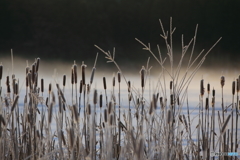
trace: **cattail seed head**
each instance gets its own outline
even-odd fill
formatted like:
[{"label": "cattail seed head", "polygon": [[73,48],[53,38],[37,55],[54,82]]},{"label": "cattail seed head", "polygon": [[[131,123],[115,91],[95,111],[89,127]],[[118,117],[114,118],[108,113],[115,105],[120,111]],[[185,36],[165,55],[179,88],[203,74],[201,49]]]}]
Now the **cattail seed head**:
[{"label": "cattail seed head", "polygon": [[113,87],[115,87],[115,76],[113,76],[113,82],[112,80],[113,84]]},{"label": "cattail seed head", "polygon": [[1,63],[0,65],[0,80],[2,80],[3,69],[3,65]]},{"label": "cattail seed head", "polygon": [[113,114],[111,114],[109,120],[110,125],[112,126],[113,124],[114,118]]},{"label": "cattail seed head", "polygon": [[215,97],[215,89],[213,88],[212,92],[212,96]]},{"label": "cattail seed head", "polygon": [[238,93],[239,91],[239,79],[236,79],[236,89]]},{"label": "cattail seed head", "polygon": [[87,109],[87,114],[90,115],[91,115],[91,106],[92,105],[88,104]]},{"label": "cattail seed head", "polygon": [[66,75],[63,75],[63,85],[65,88],[66,82]]},{"label": "cattail seed head", "polygon": [[14,102],[11,108],[11,113],[13,111],[17,104],[19,97],[19,96],[18,94],[15,98]]},{"label": "cattail seed head", "polygon": [[170,90],[172,90],[173,82],[174,81],[170,81]]},{"label": "cattail seed head", "polygon": [[108,89],[107,88],[106,83],[106,79],[107,78],[103,77],[103,82],[104,90]]},{"label": "cattail seed head", "polygon": [[222,76],[220,82],[222,88],[225,84],[225,78],[226,77]]},{"label": "cattail seed head", "polygon": [[41,79],[41,91],[43,94],[44,90],[44,79]]},{"label": "cattail seed head", "polygon": [[118,83],[122,82],[121,81],[121,75],[120,71],[117,72],[118,78]]},{"label": "cattail seed head", "polygon": [[205,107],[206,111],[209,107],[209,100],[210,99],[206,98],[206,102]]},{"label": "cattail seed head", "polygon": [[106,124],[107,122],[107,109],[104,109],[104,120]]},{"label": "cattail seed head", "polygon": [[141,71],[140,69],[141,82],[141,86],[143,89],[144,85],[145,81],[144,83],[145,70],[144,66],[143,65]]},{"label": "cattail seed head", "polygon": [[35,81],[35,72],[36,74],[35,66],[36,68],[35,64],[36,63],[32,64],[32,82],[34,85]]},{"label": "cattail seed head", "polygon": [[51,123],[52,119],[52,113],[53,107],[53,103],[51,102],[49,107],[48,118],[48,122]]},{"label": "cattail seed head", "polygon": [[18,95],[19,90],[19,86],[18,83],[15,83],[15,88],[14,86],[15,90],[14,88],[15,93],[13,94]]},{"label": "cattail seed head", "polygon": [[131,90],[131,83],[132,82],[128,81],[128,91],[130,94]]},{"label": "cattail seed head", "polygon": [[74,76],[74,69],[72,67],[71,72],[71,84],[73,85],[75,81]]},{"label": "cattail seed head", "polygon": [[108,114],[111,114],[112,110],[112,101],[110,101],[108,107]]},{"label": "cattail seed head", "polygon": [[6,85],[9,86],[10,85],[9,76],[7,76],[6,79]]},{"label": "cattail seed head", "polygon": [[207,91],[209,95],[210,92],[210,84],[208,82],[207,87]]},{"label": "cattail seed head", "polygon": [[174,105],[174,97],[172,93],[170,96],[170,99],[171,105]]},{"label": "cattail seed head", "polygon": [[171,110],[168,110],[167,117],[167,123],[170,124],[172,120]]},{"label": "cattail seed head", "polygon": [[49,84],[49,90],[48,88],[49,94],[52,92],[52,86],[50,82]]},{"label": "cattail seed head", "polygon": [[232,84],[232,94],[235,95],[235,81],[233,81]]},{"label": "cattail seed head", "polygon": [[85,65],[83,60],[81,67],[82,71],[82,82],[84,86],[85,84],[85,71],[86,65]]},{"label": "cattail seed head", "polygon": [[96,106],[97,102],[97,98],[98,94],[97,96],[97,90],[95,88],[94,93],[94,103]]},{"label": "cattail seed head", "polygon": [[82,89],[83,85],[82,80],[80,80],[80,84],[79,93],[81,94],[82,93]]},{"label": "cattail seed head", "polygon": [[204,80],[202,79],[200,83],[200,95],[203,96],[204,94]]},{"label": "cattail seed head", "polygon": [[102,100],[102,94],[100,94],[100,100],[99,105],[100,103],[100,108],[102,108],[102,103],[103,105]]}]

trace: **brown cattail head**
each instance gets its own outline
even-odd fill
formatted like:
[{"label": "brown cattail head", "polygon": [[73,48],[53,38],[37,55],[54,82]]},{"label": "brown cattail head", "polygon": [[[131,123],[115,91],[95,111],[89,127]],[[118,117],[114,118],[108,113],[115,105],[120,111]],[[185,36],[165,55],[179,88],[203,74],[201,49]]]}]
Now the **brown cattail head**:
[{"label": "brown cattail head", "polygon": [[153,102],[154,104],[153,100],[150,105],[149,112],[150,115],[152,115],[154,108]]},{"label": "brown cattail head", "polygon": [[94,93],[94,100],[93,98],[94,102],[95,106],[97,103],[97,98],[98,94],[97,96],[97,90],[95,88]]},{"label": "brown cattail head", "polygon": [[232,94],[235,95],[235,81],[233,81],[232,84]]},{"label": "brown cattail head", "polygon": [[207,87],[207,91],[209,95],[210,92],[210,84],[208,82]]},{"label": "brown cattail head", "polygon": [[110,101],[108,107],[108,114],[111,114],[112,110],[113,105],[112,107],[112,101]]},{"label": "brown cattail head", "polygon": [[144,66],[143,65],[141,71],[140,69],[141,82],[141,86],[143,89],[144,85],[145,81],[144,83],[145,70]]},{"label": "brown cattail head", "polygon": [[86,65],[85,65],[83,60],[81,67],[82,71],[82,82],[84,86],[85,84],[85,71]]},{"label": "brown cattail head", "polygon": [[205,107],[206,111],[209,107],[209,100],[210,99],[206,98],[206,102]]},{"label": "brown cattail head", "polygon": [[72,67],[71,72],[71,84],[73,85],[75,81],[74,76],[74,69]]},{"label": "brown cattail head", "polygon": [[44,79],[41,79],[41,91],[43,94],[44,90]]},{"label": "brown cattail head", "polygon": [[163,97],[160,97],[160,105],[163,110],[164,105],[163,104]]},{"label": "brown cattail head", "polygon": [[106,79],[107,78],[103,77],[103,82],[104,90],[108,89],[107,88],[106,83]]},{"label": "brown cattail head", "polygon": [[220,82],[222,88],[225,84],[225,78],[226,77],[222,76]]},{"label": "brown cattail head", "polygon": [[76,85],[77,83],[77,65],[75,63],[73,66],[74,77],[74,81]]},{"label": "brown cattail head", "polygon": [[113,84],[113,87],[115,87],[115,76],[113,76],[113,82],[112,80]]},{"label": "brown cattail head", "polygon": [[12,86],[14,95],[16,91],[15,90],[16,79],[14,77],[12,80]]},{"label": "brown cattail head", "polygon": [[65,88],[66,82],[66,75],[63,75],[63,85]]},{"label": "brown cattail head", "polygon": [[14,86],[15,90],[14,88],[14,94],[17,95],[18,95],[19,90],[19,86],[18,83],[15,83],[15,88]]},{"label": "brown cattail head", "polygon": [[174,98],[173,94],[170,95],[170,100],[172,106],[174,103]]},{"label": "brown cattail head", "polygon": [[90,83],[91,85],[93,81],[96,68],[94,66],[92,69],[90,81]]},{"label": "brown cattail head", "polygon": [[28,77],[27,75],[26,77],[26,87],[28,87],[29,86]]},{"label": "brown cattail head", "polygon": [[17,104],[19,97],[19,96],[18,94],[15,98],[14,102],[11,108],[11,113],[13,111]]},{"label": "brown cattail head", "polygon": [[6,85],[9,86],[10,85],[9,76],[7,76],[6,79]]},{"label": "brown cattail head", "polygon": [[48,89],[49,93],[50,94],[52,90],[52,86],[50,82],[49,87],[49,91]]},{"label": "brown cattail head", "polygon": [[167,123],[170,124],[172,120],[171,110],[168,110],[167,117]]},{"label": "brown cattail head", "polygon": [[202,79],[200,83],[200,95],[203,96],[204,94],[204,80]]},{"label": "brown cattail head", "polygon": [[170,90],[172,90],[173,82],[174,81],[170,81]]},{"label": "brown cattail head", "polygon": [[91,115],[91,106],[92,105],[88,104],[87,109],[87,114],[90,115]]},{"label": "brown cattail head", "polygon": [[107,122],[107,109],[104,109],[104,120],[106,124]]},{"label": "brown cattail head", "polygon": [[212,92],[212,96],[215,97],[215,89],[213,88]]},{"label": "brown cattail head", "polygon": [[109,123],[112,127],[114,119],[114,115],[112,114],[111,114],[109,119]]},{"label": "brown cattail head", "polygon": [[83,84],[81,79],[80,81],[80,86],[79,91],[80,95],[82,92],[82,88]]},{"label": "brown cattail head", "polygon": [[120,71],[117,72],[118,78],[118,83],[122,82],[121,81],[121,75]]},{"label": "brown cattail head", "polygon": [[0,80],[2,80],[3,68],[2,64],[0,64]]},{"label": "brown cattail head", "polygon": [[100,108],[102,108],[102,103],[103,105],[102,100],[102,94],[100,94],[100,101],[99,99],[100,103],[99,101],[100,105]]},{"label": "brown cattail head", "polygon": [[90,86],[91,85],[87,84],[87,94],[91,93],[90,92]]},{"label": "brown cattail head", "polygon": [[36,68],[35,70],[36,67],[34,62],[32,65],[32,81],[33,85],[35,82],[35,78]]},{"label": "brown cattail head", "polygon": [[131,90],[131,83],[132,82],[128,81],[128,91],[130,94]]}]

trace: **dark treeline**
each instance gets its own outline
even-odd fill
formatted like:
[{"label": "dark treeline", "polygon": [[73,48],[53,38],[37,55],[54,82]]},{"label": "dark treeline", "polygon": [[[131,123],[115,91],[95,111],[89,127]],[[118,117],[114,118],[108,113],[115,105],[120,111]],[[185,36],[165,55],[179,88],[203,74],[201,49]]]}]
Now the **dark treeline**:
[{"label": "dark treeline", "polygon": [[185,35],[186,43],[193,37],[196,24],[199,24],[199,29],[197,43],[199,47],[209,47],[220,37],[224,38],[217,47],[216,51],[223,54],[228,53],[233,58],[240,50],[240,21],[239,0],[33,0],[0,0],[0,52],[3,53],[9,52],[11,48],[19,54],[27,56],[39,56],[43,57],[69,59],[79,57],[88,59],[92,57],[96,54],[97,50],[93,45],[96,44],[105,49],[109,49],[116,47],[119,56],[127,57],[126,53],[141,51],[141,46],[133,39],[137,37],[145,42],[150,42],[154,44],[163,42],[159,36],[161,32],[158,19],[161,19],[167,28],[169,25],[169,18],[173,16],[173,24],[177,29],[175,33],[175,39],[181,45],[181,34]]}]

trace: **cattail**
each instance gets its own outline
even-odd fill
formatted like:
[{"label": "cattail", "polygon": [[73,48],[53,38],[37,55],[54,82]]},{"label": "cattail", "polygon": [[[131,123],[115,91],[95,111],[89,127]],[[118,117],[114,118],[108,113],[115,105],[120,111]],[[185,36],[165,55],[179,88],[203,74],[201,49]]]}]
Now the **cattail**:
[{"label": "cattail", "polygon": [[209,95],[210,92],[210,84],[208,82],[207,87],[207,91]]},{"label": "cattail", "polygon": [[179,119],[181,123],[183,123],[182,116],[183,115],[179,115]]},{"label": "cattail", "polygon": [[43,94],[44,90],[44,79],[41,79],[41,91]]},{"label": "cattail", "polygon": [[6,85],[9,86],[10,85],[9,76],[7,76],[6,79]]},{"label": "cattail", "polygon": [[74,104],[72,107],[73,111],[73,113],[75,120],[74,118],[75,122],[78,122],[78,112],[77,105]]},{"label": "cattail", "polygon": [[144,83],[145,69],[143,65],[141,71],[140,69],[141,81],[141,87],[143,88],[144,87]]},{"label": "cattail", "polygon": [[174,99],[173,94],[170,95],[170,100],[172,106],[174,103]]},{"label": "cattail", "polygon": [[183,118],[186,129],[188,132],[188,127],[186,117],[185,119],[185,115],[183,115]]},{"label": "cattail", "polygon": [[0,80],[2,80],[3,68],[2,64],[0,64]]},{"label": "cattail", "polygon": [[48,96],[46,99],[46,103],[45,103],[48,108]]},{"label": "cattail", "polygon": [[130,94],[131,90],[131,83],[132,82],[128,81],[128,91]]},{"label": "cattail", "polygon": [[36,71],[35,76],[35,83],[34,81],[36,87],[37,85],[38,87],[38,73]]},{"label": "cattail", "polygon": [[12,80],[12,86],[14,95],[16,93],[15,89],[16,79],[14,77]]},{"label": "cattail", "polygon": [[204,80],[202,79],[200,83],[200,93],[202,97],[204,94]]},{"label": "cattail", "polygon": [[132,95],[130,93],[128,96],[129,101],[133,100],[132,99]]},{"label": "cattail", "polygon": [[115,76],[113,76],[113,82],[112,80],[113,84],[113,87],[115,87]]},{"label": "cattail", "polygon": [[115,116],[111,115],[110,116],[109,122],[111,126],[113,125],[114,117]]},{"label": "cattail", "polygon": [[93,81],[96,68],[94,66],[92,69],[90,81],[90,83],[91,85]]},{"label": "cattail", "polygon": [[11,92],[10,85],[8,85],[7,88],[7,93],[10,93]]},{"label": "cattail", "polygon": [[80,95],[82,92],[82,88],[83,84],[81,79],[80,81],[80,86],[79,91]]},{"label": "cattail", "polygon": [[66,75],[63,75],[63,85],[65,88],[66,82]]},{"label": "cattail", "polygon": [[118,83],[122,82],[121,81],[121,75],[120,71],[117,72],[118,78]]},{"label": "cattail", "polygon": [[49,93],[50,94],[52,90],[52,86],[50,82],[49,87],[49,91],[48,89]]},{"label": "cattail", "polygon": [[61,137],[64,145],[66,145],[66,142],[64,134],[62,130],[61,131]]},{"label": "cattail", "polygon": [[232,94],[235,95],[235,81],[233,81],[232,84]]},{"label": "cattail", "polygon": [[14,102],[11,108],[11,113],[13,111],[17,104],[19,97],[19,96],[18,94],[15,98]]},{"label": "cattail", "polygon": [[108,108],[108,114],[111,114],[112,110],[112,102],[110,100]]},{"label": "cattail", "polygon": [[74,71],[72,67],[71,72],[71,84],[73,85],[75,81],[74,76]]},{"label": "cattail", "polygon": [[99,99],[100,102],[99,103],[101,109],[103,104],[102,101],[102,94],[100,94],[100,101]]},{"label": "cattail", "polygon": [[212,96],[215,97],[215,89],[213,88],[212,92]]},{"label": "cattail", "polygon": [[97,90],[95,88],[94,93],[94,99],[93,97],[94,101],[95,106],[97,103]]},{"label": "cattail", "polygon": [[18,95],[19,88],[18,83],[15,83],[15,88],[14,86],[15,90],[15,93],[14,94]]},{"label": "cattail", "polygon": [[74,81],[76,85],[77,82],[77,65],[75,63],[73,66],[74,76]]},{"label": "cattail", "polygon": [[173,81],[170,81],[170,90],[172,90]]},{"label": "cattail", "polygon": [[29,85],[28,80],[28,76],[26,76],[26,87],[30,86]]},{"label": "cattail", "polygon": [[157,108],[157,99],[158,99],[154,93],[153,96],[153,100],[152,98],[154,110],[155,109]]},{"label": "cattail", "polygon": [[168,110],[167,117],[167,122],[169,125],[172,120],[171,110]]},{"label": "cattail", "polygon": [[52,119],[52,113],[53,107],[53,103],[51,102],[49,107],[48,118],[48,123],[51,123]]},{"label": "cattail", "polygon": [[178,107],[180,105],[180,101],[178,96],[177,98],[177,103]]},{"label": "cattail", "polygon": [[30,88],[31,90],[32,88],[32,78],[31,80],[32,75],[30,71],[28,74],[28,84]]},{"label": "cattail", "polygon": [[225,84],[225,78],[226,77],[222,76],[220,82],[222,89]]},{"label": "cattail", "polygon": [[107,113],[108,113],[106,108],[105,110],[104,108],[104,120],[106,124],[107,122]]},{"label": "cattail", "polygon": [[60,94],[61,93],[58,93],[58,97],[59,107],[59,112],[62,113],[62,100]]},{"label": "cattail", "polygon": [[92,105],[88,104],[87,109],[87,114],[90,115],[91,115],[91,106]]},{"label": "cattail", "polygon": [[153,103],[155,102],[152,101],[150,105],[149,114],[151,115],[153,112],[154,107]]},{"label": "cattail", "polygon": [[106,90],[107,89],[106,84],[106,79],[107,78],[103,77],[103,82],[104,90]]},{"label": "cattail", "polygon": [[163,97],[160,97],[160,105],[163,110],[164,105],[163,107]]},{"label": "cattail", "polygon": [[35,68],[35,64],[36,63],[32,64],[32,82],[34,85],[35,81],[35,72],[36,74],[35,70],[36,72]]},{"label": "cattail", "polygon": [[36,72],[38,72],[39,68],[40,58],[37,58],[36,67]]},{"label": "cattail", "polygon": [[85,71],[86,65],[85,65],[83,60],[81,67],[82,71],[82,82],[84,86],[85,84]]},{"label": "cattail", "polygon": [[90,92],[90,86],[91,85],[87,84],[87,94],[91,93]]},{"label": "cattail", "polygon": [[210,99],[206,98],[206,102],[205,107],[206,111],[209,107],[209,100]]}]

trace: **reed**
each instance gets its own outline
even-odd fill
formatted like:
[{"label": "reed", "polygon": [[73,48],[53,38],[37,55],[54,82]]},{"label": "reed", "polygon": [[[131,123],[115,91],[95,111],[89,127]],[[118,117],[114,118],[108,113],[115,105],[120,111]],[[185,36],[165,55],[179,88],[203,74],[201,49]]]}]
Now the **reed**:
[{"label": "reed", "polygon": [[[40,76],[40,58],[36,59],[30,68],[27,61],[26,71],[23,72],[26,85],[23,90],[21,86],[22,82],[13,72],[11,80],[8,74],[4,75],[5,67],[0,63],[0,81],[6,77],[6,85],[1,86],[0,103],[0,159],[119,159],[138,159],[142,160],[149,159],[211,159],[210,151],[233,152],[239,151],[238,121],[239,111],[239,78],[232,82],[232,100],[230,104],[224,98],[225,76],[220,77],[220,86],[223,94],[219,98],[214,88],[208,82],[205,93],[204,79],[200,80],[199,102],[196,102],[197,109],[188,104],[189,85],[204,61],[209,52],[200,52],[195,56],[194,52],[198,25],[193,38],[185,45],[182,36],[182,52],[179,61],[176,61],[173,51],[172,37],[175,30],[172,26],[172,20],[170,20],[170,27],[168,32],[160,20],[162,36],[166,44],[166,59],[158,46],[156,55],[150,45],[136,39],[151,55],[159,63],[159,78],[153,84],[150,73],[150,58],[147,59],[147,65],[140,70],[140,85],[136,86],[133,81],[127,80],[123,72],[115,60],[115,48],[112,53],[107,52],[96,46],[100,51],[104,53],[108,61],[114,63],[118,74],[113,74],[111,91],[106,80],[107,76],[102,78],[103,89],[91,89],[96,73],[97,55],[92,69],[89,74],[83,61],[81,68],[81,72],[79,76],[76,61],[71,67],[71,75],[68,79],[64,74],[62,86],[56,80],[48,84],[48,90],[44,91],[44,81],[45,77],[41,79],[41,85],[37,83]],[[68,85],[72,86],[72,93],[64,91]],[[187,68],[182,67],[183,61],[187,58]],[[26,92],[21,103],[22,93],[26,86]],[[150,96],[146,96],[146,90],[150,90]],[[220,102],[222,111],[218,111]],[[190,114],[195,111],[198,115]],[[126,90],[122,90],[125,84]],[[96,80],[96,84],[101,83]],[[87,77],[90,81],[86,82]],[[126,101],[128,105],[124,106]],[[197,126],[193,125],[197,122]]]}]

